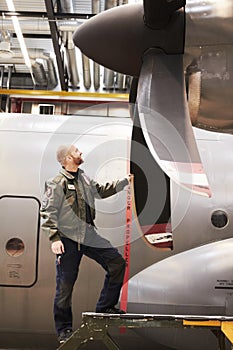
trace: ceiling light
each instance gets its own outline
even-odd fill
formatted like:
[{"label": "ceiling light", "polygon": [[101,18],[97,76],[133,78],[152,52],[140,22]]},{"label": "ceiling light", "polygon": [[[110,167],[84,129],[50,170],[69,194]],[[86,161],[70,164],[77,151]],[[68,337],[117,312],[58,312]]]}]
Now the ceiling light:
[{"label": "ceiling light", "polygon": [[[17,35],[17,39],[18,39],[22,54],[26,65],[29,69],[34,83],[34,79],[31,66],[31,61],[29,56],[28,53],[21,29],[17,16],[11,16],[11,17],[16,35]],[[6,3],[9,11],[14,12],[15,12],[15,7],[13,1],[14,0],[6,0]]]},{"label": "ceiling light", "polygon": [[4,29],[0,30],[0,57],[6,59],[8,59],[12,57],[13,56],[13,52],[9,49],[11,49],[11,33],[7,30],[2,30]]}]

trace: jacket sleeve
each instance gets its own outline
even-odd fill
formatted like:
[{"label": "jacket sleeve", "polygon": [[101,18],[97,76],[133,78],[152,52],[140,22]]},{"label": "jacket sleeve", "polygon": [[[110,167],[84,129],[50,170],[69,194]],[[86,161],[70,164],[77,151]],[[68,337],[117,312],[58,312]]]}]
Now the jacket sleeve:
[{"label": "jacket sleeve", "polygon": [[127,187],[128,183],[129,183],[127,178],[124,178],[124,179],[111,182],[112,183],[107,183],[104,185],[102,185],[92,180],[91,183],[93,190],[93,191],[95,198],[106,198],[111,196],[123,190],[126,185]]},{"label": "jacket sleeve", "polygon": [[61,206],[64,195],[63,189],[61,183],[56,183],[50,180],[45,183],[45,189],[42,201],[42,204],[40,213],[43,220],[42,224],[42,228],[43,232],[47,235],[52,242],[60,240],[60,236],[58,226],[58,218],[59,210]]}]

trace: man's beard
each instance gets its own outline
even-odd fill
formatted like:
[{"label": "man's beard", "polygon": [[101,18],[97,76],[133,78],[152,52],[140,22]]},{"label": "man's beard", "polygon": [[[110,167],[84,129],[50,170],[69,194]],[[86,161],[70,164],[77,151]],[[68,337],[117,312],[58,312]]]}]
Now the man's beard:
[{"label": "man's beard", "polygon": [[80,165],[85,161],[81,158],[79,158],[75,160],[75,163],[78,165]]}]

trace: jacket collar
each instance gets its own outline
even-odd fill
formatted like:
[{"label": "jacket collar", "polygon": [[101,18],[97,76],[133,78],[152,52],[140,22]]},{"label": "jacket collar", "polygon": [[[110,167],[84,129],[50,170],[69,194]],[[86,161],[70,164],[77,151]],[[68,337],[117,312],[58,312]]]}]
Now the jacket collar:
[{"label": "jacket collar", "polygon": [[[66,169],[62,168],[60,171],[60,173],[64,176],[69,179],[72,179],[73,181],[74,177],[74,176],[67,171]],[[83,172],[83,170],[81,169],[79,169],[81,175]]]}]

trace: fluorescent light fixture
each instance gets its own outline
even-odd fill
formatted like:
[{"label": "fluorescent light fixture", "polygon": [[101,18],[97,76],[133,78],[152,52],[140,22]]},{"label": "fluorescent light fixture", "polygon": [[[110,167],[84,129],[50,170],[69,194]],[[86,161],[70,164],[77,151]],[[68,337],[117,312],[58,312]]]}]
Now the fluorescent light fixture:
[{"label": "fluorescent light fixture", "polygon": [[[31,63],[23,36],[22,32],[17,16],[11,16],[11,17],[17,38],[18,39],[22,54],[23,55],[26,66],[30,69],[30,71],[33,81],[34,81],[33,75],[31,67]],[[6,0],[6,3],[9,11],[15,12],[15,7],[13,1],[14,0]]]},{"label": "fluorescent light fixture", "polygon": [[25,62],[26,66],[29,68],[31,68],[31,63],[26,46],[22,33],[20,25],[17,17],[15,16],[11,16],[12,21],[14,26],[15,31],[20,45],[21,51],[23,55]]},{"label": "fluorescent light fixture", "polygon": [[128,0],[128,3],[131,4],[139,3],[143,3],[143,0]]}]

